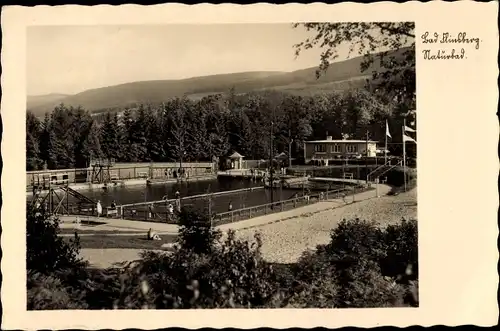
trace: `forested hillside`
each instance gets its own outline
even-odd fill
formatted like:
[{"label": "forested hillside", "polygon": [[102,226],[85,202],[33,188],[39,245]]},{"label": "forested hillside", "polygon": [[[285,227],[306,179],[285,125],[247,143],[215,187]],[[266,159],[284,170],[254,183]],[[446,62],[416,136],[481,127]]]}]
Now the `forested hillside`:
[{"label": "forested hillside", "polygon": [[[38,116],[51,111],[62,102],[66,105],[76,107],[80,106],[91,112],[106,110],[114,111],[128,107],[136,107],[143,103],[158,104],[170,98],[179,97],[186,97],[195,100],[207,95],[224,93],[233,88],[237,94],[247,93],[270,90],[277,90],[301,96],[309,96],[334,91],[339,92],[364,87],[374,71],[381,71],[380,60],[373,61],[368,68],[362,68],[363,58],[362,56],[343,61],[332,63],[327,73],[316,79],[316,67],[299,70],[292,72],[253,72],[226,74],[207,76],[178,80],[141,81],[89,90],[73,95],[56,98],[48,96],[28,97],[27,109]],[[403,48],[388,54],[393,57],[401,57],[406,50]]]},{"label": "forested hillside", "polygon": [[393,129],[394,141],[400,141],[401,114],[407,111],[407,106],[390,101],[366,90],[356,90],[339,93],[331,93],[312,96],[300,96],[274,91],[237,95],[231,89],[229,93],[206,96],[198,100],[191,100],[187,98],[174,98],[167,100],[160,106],[141,105],[136,109],[126,109],[121,114],[109,112],[94,116],[82,108],[58,106],[41,121],[28,111],[27,124],[27,170],[40,169],[45,162],[49,169],[83,167],[88,165],[90,157],[109,157],[121,162],[178,161],[181,157],[185,161],[202,161],[224,156],[236,150],[248,159],[267,159],[269,155],[271,126],[273,120],[274,153],[288,152],[288,143],[292,141],[292,156],[299,158],[303,155],[303,141],[310,139],[324,139],[327,134],[340,139],[344,133],[355,139],[364,139],[369,129],[370,139],[384,140],[386,118]]}]

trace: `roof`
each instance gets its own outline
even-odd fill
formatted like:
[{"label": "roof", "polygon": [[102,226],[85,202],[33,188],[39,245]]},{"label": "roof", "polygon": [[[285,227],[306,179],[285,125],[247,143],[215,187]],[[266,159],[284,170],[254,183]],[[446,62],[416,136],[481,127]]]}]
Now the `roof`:
[{"label": "roof", "polygon": [[[306,141],[306,143],[346,143],[365,143],[368,141],[364,140],[315,140],[313,141]],[[369,140],[368,143],[377,143],[377,141],[375,141]]]},{"label": "roof", "polygon": [[274,157],[278,159],[282,158],[285,159],[283,158],[288,158],[288,155],[285,153],[283,152],[279,154]]},{"label": "roof", "polygon": [[228,157],[232,159],[238,159],[236,158],[240,159],[238,158],[243,158],[243,156],[237,152],[235,152],[230,156]]}]

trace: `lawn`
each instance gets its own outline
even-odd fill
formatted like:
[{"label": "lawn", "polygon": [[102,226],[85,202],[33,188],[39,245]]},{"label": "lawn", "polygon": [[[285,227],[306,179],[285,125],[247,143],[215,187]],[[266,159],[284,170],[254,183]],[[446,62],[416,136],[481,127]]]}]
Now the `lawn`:
[{"label": "lawn", "polygon": [[[158,241],[148,240],[146,238],[146,233],[142,236],[134,235],[124,235],[100,234],[89,236],[80,236],[80,244],[82,249],[107,249],[111,248],[142,249],[161,249],[162,244],[174,242],[177,237],[174,235],[160,235],[162,240]],[[69,241],[73,237],[66,237],[63,239]]]},{"label": "lawn", "polygon": [[106,230],[86,229],[65,228],[61,228],[63,229],[60,229],[60,234],[74,234],[76,230],[77,234],[96,234],[100,235],[100,234],[104,235],[121,234],[125,235],[126,234],[134,235],[135,234],[140,235],[144,235],[148,232],[146,231],[139,231],[129,230],[125,231],[115,230]]}]

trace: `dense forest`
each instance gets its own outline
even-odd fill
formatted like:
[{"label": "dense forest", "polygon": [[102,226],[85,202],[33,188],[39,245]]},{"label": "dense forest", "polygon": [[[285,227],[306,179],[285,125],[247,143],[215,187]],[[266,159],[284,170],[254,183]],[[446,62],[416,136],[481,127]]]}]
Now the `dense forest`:
[{"label": "dense forest", "polygon": [[238,95],[232,90],[225,94],[211,95],[198,100],[183,98],[174,98],[157,105],[144,105],[119,112],[109,112],[92,115],[83,108],[66,107],[62,104],[41,120],[28,111],[26,124],[27,170],[50,169],[87,167],[91,158],[101,157],[113,158],[118,162],[152,162],[193,161],[205,161],[237,151],[249,159],[268,159],[272,130],[274,153],[288,152],[289,142],[292,146],[292,157],[300,159],[303,154],[303,141],[311,139],[324,139],[327,134],[337,138],[365,139],[368,130],[370,139],[385,141],[385,121],[388,120],[392,131],[391,150],[395,155],[400,153],[402,115],[414,106],[413,101],[403,102],[385,99],[384,96],[364,89],[343,92],[309,96],[299,96],[273,91]]}]

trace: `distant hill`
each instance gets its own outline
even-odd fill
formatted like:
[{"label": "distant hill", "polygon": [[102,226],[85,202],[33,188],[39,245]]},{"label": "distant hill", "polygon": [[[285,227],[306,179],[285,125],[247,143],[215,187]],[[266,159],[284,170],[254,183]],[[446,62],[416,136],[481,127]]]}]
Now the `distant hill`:
[{"label": "distant hill", "polygon": [[[37,115],[49,112],[61,102],[68,106],[80,106],[92,112],[112,108],[122,108],[141,103],[159,103],[173,97],[186,96],[195,99],[211,94],[226,92],[233,87],[236,93],[246,93],[271,89],[285,91],[296,94],[309,95],[325,91],[335,91],[363,87],[373,70],[380,70],[378,60],[367,71],[362,73],[360,67],[364,57],[357,57],[344,61],[332,63],[326,74],[316,79],[316,67],[289,72],[250,72],[214,75],[178,80],[163,80],[134,82],[113,86],[88,90],[74,95],[66,96],[54,94],[48,96],[28,97],[27,108]],[[402,49],[394,53],[401,53]]]},{"label": "distant hill", "polygon": [[70,96],[71,95],[63,94],[57,94],[53,93],[55,94],[40,95],[36,96],[28,96],[27,99],[27,107],[28,109],[33,108],[35,109],[39,107],[42,107],[47,104],[51,104],[58,103],[62,100]]}]

